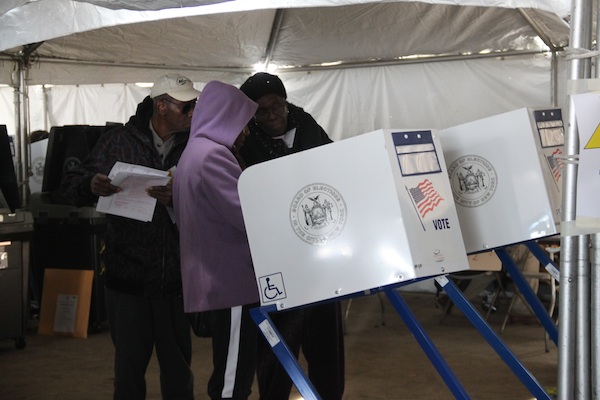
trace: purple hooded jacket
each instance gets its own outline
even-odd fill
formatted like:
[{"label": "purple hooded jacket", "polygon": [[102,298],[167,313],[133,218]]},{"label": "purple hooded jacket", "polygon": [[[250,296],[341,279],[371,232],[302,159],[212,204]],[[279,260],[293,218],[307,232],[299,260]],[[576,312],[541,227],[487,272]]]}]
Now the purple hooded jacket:
[{"label": "purple hooded jacket", "polygon": [[258,106],[236,87],[217,81],[210,81],[200,95],[193,115],[189,141],[179,161],[173,183],[173,199],[176,219],[180,234],[181,269],[185,312],[194,312],[228,308],[258,302],[259,297],[237,189],[237,183],[242,169],[231,150],[237,137],[255,113]]}]

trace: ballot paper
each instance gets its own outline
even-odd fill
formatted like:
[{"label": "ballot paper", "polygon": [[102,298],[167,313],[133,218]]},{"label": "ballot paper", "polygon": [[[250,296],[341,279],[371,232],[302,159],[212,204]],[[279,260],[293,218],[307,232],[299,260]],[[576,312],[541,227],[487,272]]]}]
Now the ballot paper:
[{"label": "ballot paper", "polygon": [[147,194],[146,189],[152,186],[164,186],[171,180],[170,171],[164,171],[142,166],[120,162],[116,162],[108,175],[114,185],[118,186],[123,190],[110,196],[101,196],[98,201],[96,209],[99,212],[121,216],[145,222],[151,222],[157,200]]}]

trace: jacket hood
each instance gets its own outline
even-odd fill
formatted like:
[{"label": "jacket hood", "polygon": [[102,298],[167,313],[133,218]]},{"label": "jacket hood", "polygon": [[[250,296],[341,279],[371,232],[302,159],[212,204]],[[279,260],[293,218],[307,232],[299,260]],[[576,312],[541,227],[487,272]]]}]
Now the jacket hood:
[{"label": "jacket hood", "polygon": [[129,123],[134,125],[137,128],[144,131],[148,130],[148,124],[153,112],[153,100],[148,95],[142,102],[138,104],[135,114],[130,118]]},{"label": "jacket hood", "polygon": [[200,95],[193,113],[190,138],[204,137],[231,148],[239,134],[251,119],[259,105],[251,100],[242,92],[234,86],[217,81],[211,81],[205,86]]}]

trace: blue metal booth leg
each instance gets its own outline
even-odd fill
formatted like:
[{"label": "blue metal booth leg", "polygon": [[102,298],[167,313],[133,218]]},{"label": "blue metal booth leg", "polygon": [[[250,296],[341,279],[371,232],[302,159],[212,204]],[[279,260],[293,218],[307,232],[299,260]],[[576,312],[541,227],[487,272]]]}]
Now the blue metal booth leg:
[{"label": "blue metal booth leg", "polygon": [[[304,400],[320,400],[320,397],[276,328],[267,314],[278,311],[274,305],[255,308],[251,310],[251,316],[265,338],[269,343],[274,353],[294,383]],[[396,287],[391,286],[383,289],[399,314],[453,394],[456,399],[469,400],[470,398],[429,338],[411,311],[398,292]]]},{"label": "blue metal booth leg", "polygon": [[251,317],[270,345],[274,353],[286,371],[296,387],[302,396],[304,400],[321,400],[314,387],[300,366],[297,360],[272,322],[268,314],[270,312],[276,312],[277,310],[275,305],[256,307],[250,310]]},{"label": "blue metal booth leg", "polygon": [[536,257],[545,268],[553,277],[555,280],[560,281],[560,274],[558,266],[552,261],[547,252],[546,252],[534,241],[526,241],[524,243],[535,257]]},{"label": "blue metal booth leg", "polygon": [[[471,322],[507,365],[533,395],[538,399],[551,399],[539,383],[520,362],[489,326],[473,306],[463,295],[456,285],[445,276],[435,278],[453,302]],[[278,311],[275,305],[256,307],[250,311],[251,316],[298,390],[305,400],[321,400],[316,390],[300,366],[297,360],[270,319],[269,313]],[[396,286],[389,286],[382,289],[390,300],[392,304],[453,394],[456,399],[469,399],[468,395],[397,290]],[[504,250],[495,250],[503,263],[507,268],[514,280],[521,278],[525,286],[521,289],[520,283],[516,283],[523,294],[529,289],[545,313],[543,306],[514,264],[512,260]],[[556,327],[552,320],[552,325],[556,333]]]},{"label": "blue metal booth leg", "polygon": [[551,398],[542,387],[532,374],[525,368],[511,351],[501,340],[481,316],[474,308],[472,304],[467,300],[457,286],[445,276],[435,277],[436,280],[454,303],[472,323],[482,336],[492,347],[501,358],[530,392],[538,399],[545,399],[550,400]]},{"label": "blue metal booth leg", "polygon": [[469,399],[468,395],[437,349],[413,314],[408,306],[395,287],[387,287],[383,289],[396,310],[432,363],[440,375],[454,395],[456,399]]},{"label": "blue metal booth leg", "polygon": [[[558,331],[555,323],[542,303],[508,253],[503,247],[495,250],[503,265],[506,270],[510,275],[519,290],[534,312],[536,316],[547,332],[554,343],[558,346]],[[547,265],[548,263],[553,264],[549,258],[545,256],[539,247],[535,242],[526,242],[524,243],[542,264]]]}]

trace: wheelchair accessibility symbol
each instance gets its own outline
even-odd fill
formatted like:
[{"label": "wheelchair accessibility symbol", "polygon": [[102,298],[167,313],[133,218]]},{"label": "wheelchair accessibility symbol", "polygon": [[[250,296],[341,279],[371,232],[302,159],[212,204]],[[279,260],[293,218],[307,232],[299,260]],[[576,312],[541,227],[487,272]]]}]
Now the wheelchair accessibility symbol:
[{"label": "wheelchair accessibility symbol", "polygon": [[284,288],[283,278],[281,273],[274,274],[262,277],[259,278],[260,288],[262,300],[262,303],[266,303],[286,298],[285,287]]}]

